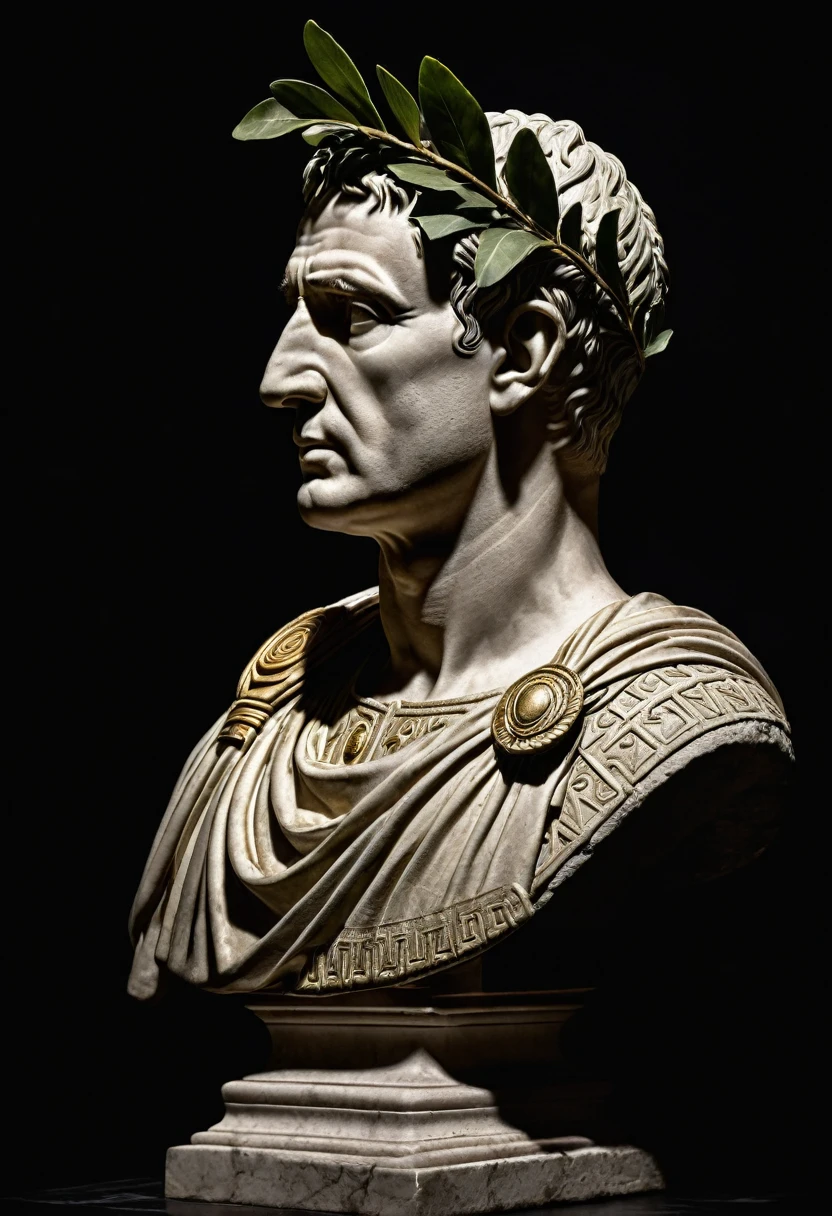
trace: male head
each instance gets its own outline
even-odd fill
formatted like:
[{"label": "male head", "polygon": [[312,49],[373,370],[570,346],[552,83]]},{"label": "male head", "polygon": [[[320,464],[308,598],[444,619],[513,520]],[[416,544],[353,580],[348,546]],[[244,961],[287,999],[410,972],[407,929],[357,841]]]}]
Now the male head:
[{"label": "male head", "polygon": [[[317,526],[376,535],[453,530],[462,520],[489,459],[500,469],[508,498],[524,469],[545,447],[556,470],[578,484],[595,483],[606,463],[609,442],[641,371],[639,354],[607,294],[583,271],[544,249],[531,255],[504,280],[487,289],[475,286],[476,235],[427,243],[409,217],[417,191],[385,170],[393,150],[382,144],[336,138],[321,146],[306,169],[306,212],[287,272],[286,291],[294,312],[268,365],[261,390],[267,403],[294,407],[304,482],[298,497],[303,518]],[[556,182],[562,215],[576,201],[583,209],[582,254],[592,264],[600,216],[619,208],[619,259],[633,309],[661,307],[667,288],[667,271],[655,219],[617,160],[586,141],[576,124],[512,112],[488,115],[500,176],[511,141],[522,127],[531,127],[546,154]]]}]

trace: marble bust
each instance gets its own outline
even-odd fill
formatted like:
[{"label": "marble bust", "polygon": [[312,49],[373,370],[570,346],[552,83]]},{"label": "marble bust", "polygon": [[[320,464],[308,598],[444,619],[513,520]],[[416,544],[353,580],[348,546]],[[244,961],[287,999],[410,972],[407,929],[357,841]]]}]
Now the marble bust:
[{"label": "marble bust", "polygon": [[[136,955],[129,990],[140,999],[154,995],[165,972],[217,992],[274,991],[314,996],[403,984],[474,958],[535,918],[669,786],[683,789],[687,770],[704,759],[725,771],[759,753],[767,782],[791,754],[783,705],[763,668],[734,635],[706,614],[651,593],[628,595],[608,574],[597,540],[598,491],[610,441],[644,367],[605,296],[575,266],[542,252],[492,287],[477,287],[473,273],[477,234],[426,243],[410,214],[419,189],[389,174],[383,150],[323,141],[306,167],[304,213],[283,285],[292,312],[265,370],[260,393],[267,407],[292,409],[301,478],[297,507],[310,527],[373,537],[379,546],[379,586],[279,625],[246,667],[229,710],[210,728],[187,760],[152,848],[131,916]],[[613,201],[620,210],[618,253],[633,306],[663,307],[669,279],[656,219],[618,161],[587,140],[575,123],[511,112],[488,114],[500,176],[512,137],[530,126],[545,151],[563,208],[580,201],[590,255],[600,216]],[[764,845],[769,820],[757,824],[754,799],[738,798],[715,783],[696,825],[688,825],[689,807],[673,813],[674,845],[689,830],[709,833],[712,873],[746,862]]]}]

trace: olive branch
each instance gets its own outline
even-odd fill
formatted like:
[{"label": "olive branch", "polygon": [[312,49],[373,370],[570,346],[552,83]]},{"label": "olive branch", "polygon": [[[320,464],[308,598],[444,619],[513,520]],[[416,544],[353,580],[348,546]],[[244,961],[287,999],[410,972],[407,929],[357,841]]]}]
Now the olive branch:
[{"label": "olive branch", "polygon": [[356,65],[340,45],[311,19],[304,27],[304,45],[313,67],[329,90],[300,80],[278,80],[269,85],[272,96],[254,107],[234,129],[233,136],[242,141],[273,139],[298,130],[313,147],[329,136],[352,131],[402,151],[403,160],[387,163],[388,172],[419,189],[412,216],[428,240],[479,232],[474,271],[477,285],[484,288],[500,281],[534,251],[545,248],[575,265],[606,293],[634,343],[641,361],[665,349],[673,331],[663,328],[663,307],[644,303],[634,314],[618,259],[618,208],[602,215],[596,234],[594,267],[583,253],[582,207],[577,201],[561,217],[556,184],[543,149],[531,129],[521,129],[511,143],[503,170],[508,196],[499,192],[493,143],[487,117],[478,102],[449,69],[429,55],[421,61],[418,84],[418,101],[387,69],[377,65],[377,76],[388,107],[406,139],[389,132]]}]

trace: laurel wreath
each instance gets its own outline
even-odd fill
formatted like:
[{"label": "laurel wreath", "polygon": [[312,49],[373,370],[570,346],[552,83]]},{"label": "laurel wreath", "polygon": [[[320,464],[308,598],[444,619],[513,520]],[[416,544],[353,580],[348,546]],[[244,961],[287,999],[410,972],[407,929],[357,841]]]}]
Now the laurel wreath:
[{"label": "laurel wreath", "polygon": [[312,19],[304,26],[304,45],[314,69],[328,89],[299,80],[278,80],[269,85],[272,96],[252,108],[232,132],[241,141],[274,139],[298,130],[312,147],[333,135],[350,131],[402,151],[401,160],[392,160],[386,167],[397,178],[419,188],[412,217],[429,241],[479,232],[474,271],[477,285],[484,288],[500,281],[533,252],[544,248],[576,265],[608,295],[642,360],[664,350],[673,332],[663,327],[663,306],[644,303],[633,312],[618,258],[619,209],[608,210],[597,227],[593,267],[584,254],[581,202],[576,202],[561,215],[555,181],[540,142],[529,128],[521,129],[512,141],[502,172],[509,194],[499,192],[493,143],[488,121],[480,104],[449,69],[432,57],[424,57],[419,70],[418,101],[387,69],[377,65],[377,76],[389,110],[405,138],[388,131],[361,74],[345,50]]}]

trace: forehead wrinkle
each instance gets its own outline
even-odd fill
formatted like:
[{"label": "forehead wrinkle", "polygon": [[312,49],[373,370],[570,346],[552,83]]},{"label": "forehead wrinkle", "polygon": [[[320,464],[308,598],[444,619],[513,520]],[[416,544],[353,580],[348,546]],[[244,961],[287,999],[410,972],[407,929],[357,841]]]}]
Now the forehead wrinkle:
[{"label": "forehead wrinkle", "polygon": [[305,266],[305,276],[309,281],[314,276],[344,277],[351,278],[358,283],[372,284],[383,289],[389,294],[399,297],[400,289],[395,278],[385,266],[371,253],[341,247],[317,250],[308,257]]},{"label": "forehead wrinkle", "polygon": [[300,273],[307,277],[311,271],[326,270],[334,272],[363,271],[374,283],[401,302],[402,294],[421,293],[424,268],[415,242],[403,238],[412,234],[412,224],[402,215],[386,216],[351,203],[348,207],[333,204],[317,217],[307,216],[299,228],[291,261]]},{"label": "forehead wrinkle", "polygon": [[398,310],[403,311],[409,307],[408,302],[396,286],[375,275],[344,266],[339,263],[336,269],[332,271],[320,268],[307,272],[304,276],[305,285],[309,289],[329,290],[348,295],[370,295],[379,297]]},{"label": "forehead wrinkle", "polygon": [[296,248],[287,266],[282,285],[284,292],[296,290],[302,297],[305,287],[339,291],[345,294],[374,294],[382,297],[399,310],[406,310],[410,305],[393,276],[371,254],[339,248],[313,251],[305,257],[300,249]]}]

